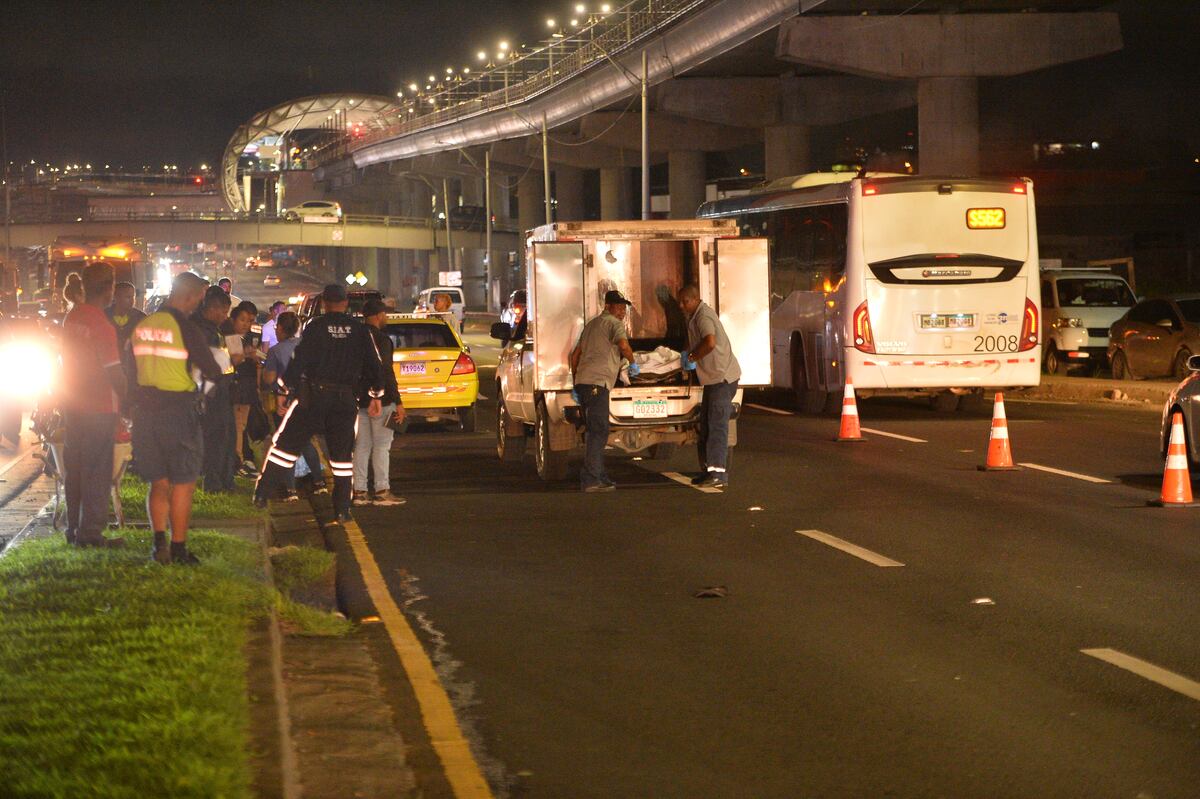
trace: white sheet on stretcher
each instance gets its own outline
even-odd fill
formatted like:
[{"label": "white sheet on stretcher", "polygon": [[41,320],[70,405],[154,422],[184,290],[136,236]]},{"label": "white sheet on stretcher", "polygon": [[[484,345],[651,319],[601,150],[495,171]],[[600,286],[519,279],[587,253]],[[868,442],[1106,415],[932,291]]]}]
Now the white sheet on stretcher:
[{"label": "white sheet on stretcher", "polygon": [[[668,374],[681,368],[680,353],[664,346],[660,346],[654,350],[646,352],[634,352],[634,358],[639,365],[641,374]],[[623,384],[630,384],[627,365],[621,367],[620,380]]]}]

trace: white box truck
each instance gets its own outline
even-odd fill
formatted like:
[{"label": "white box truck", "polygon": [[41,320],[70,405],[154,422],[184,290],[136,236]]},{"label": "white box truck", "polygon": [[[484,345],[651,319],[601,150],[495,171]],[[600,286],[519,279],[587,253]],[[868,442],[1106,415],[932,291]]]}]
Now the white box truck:
[{"label": "white box truck", "polygon": [[[742,369],[741,386],[767,386],[771,381],[770,298],[768,240],[741,237],[733,220],[653,220],[643,221],[560,222],[536,228],[525,235],[528,270],[528,310],[515,328],[503,322],[492,326],[492,336],[504,342],[496,374],[497,418],[497,451],[501,461],[521,461],[529,441],[533,445],[538,476],[547,481],[566,477],[569,455],[584,444],[581,410],[571,398],[573,385],[569,357],[586,322],[603,310],[603,295],[614,288],[633,302],[625,322],[634,353],[679,351],[687,347],[687,321],[677,300],[679,288],[695,283],[703,299],[718,312]],[[678,445],[696,442],[702,393],[694,373],[675,368],[617,383],[611,393],[609,446],[631,454],[648,451],[653,458],[666,458]],[[735,420],[743,399],[740,389],[735,398]],[[730,445],[736,444],[736,421],[732,421]]]}]

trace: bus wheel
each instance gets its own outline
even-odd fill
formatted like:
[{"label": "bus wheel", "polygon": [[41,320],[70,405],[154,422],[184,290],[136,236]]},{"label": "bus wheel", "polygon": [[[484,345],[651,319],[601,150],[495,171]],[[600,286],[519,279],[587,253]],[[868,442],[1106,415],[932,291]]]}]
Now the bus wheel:
[{"label": "bus wheel", "polygon": [[936,412],[948,414],[953,413],[958,410],[960,403],[960,395],[947,391],[941,391],[931,396],[930,401],[931,408]]},{"label": "bus wheel", "polygon": [[838,396],[817,388],[810,388],[807,373],[804,365],[802,351],[794,350],[792,369],[792,383],[796,409],[800,412],[810,415],[816,415],[830,412],[831,405],[837,405],[830,400]]}]

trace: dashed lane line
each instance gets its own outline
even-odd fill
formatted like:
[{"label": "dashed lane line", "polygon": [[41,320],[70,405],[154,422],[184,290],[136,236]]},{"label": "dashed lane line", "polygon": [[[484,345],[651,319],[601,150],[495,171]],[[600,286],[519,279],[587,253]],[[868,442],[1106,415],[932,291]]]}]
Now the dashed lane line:
[{"label": "dashed lane line", "polygon": [[905,564],[818,530],[796,530],[795,532],[880,567],[886,568],[903,567]]},{"label": "dashed lane line", "polygon": [[1200,683],[1146,661],[1111,648],[1092,648],[1079,650],[1083,653],[1135,674],[1194,700],[1200,701]]},{"label": "dashed lane line", "polygon": [[400,609],[396,604],[359,526],[353,521],[346,521],[344,528],[369,594],[414,691],[426,730],[456,799],[493,799],[493,795],[462,733],[449,698],[429,658]]},{"label": "dashed lane line", "polygon": [[914,443],[928,443],[927,440],[909,436],[893,433],[872,428],[862,427],[862,432],[877,435],[888,437]]},{"label": "dashed lane line", "polygon": [[720,489],[709,486],[704,486],[692,485],[691,478],[677,472],[661,472],[662,476],[666,477],[674,481],[704,493],[723,493]]},{"label": "dashed lane line", "polygon": [[753,403],[745,403],[746,407],[752,408],[774,414],[786,416],[791,416],[795,415],[793,412]]},{"label": "dashed lane line", "polygon": [[1027,462],[1017,464],[1026,468],[1097,484],[1108,484],[1112,481],[1105,479],[1091,476],[1083,474]]}]

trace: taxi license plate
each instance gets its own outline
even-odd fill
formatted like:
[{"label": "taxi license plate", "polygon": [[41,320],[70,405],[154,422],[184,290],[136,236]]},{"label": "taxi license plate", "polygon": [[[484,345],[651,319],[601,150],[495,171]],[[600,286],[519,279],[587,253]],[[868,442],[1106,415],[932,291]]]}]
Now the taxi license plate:
[{"label": "taxi license plate", "polygon": [[942,330],[973,329],[975,326],[976,314],[921,314],[920,319],[920,329],[925,330]]},{"label": "taxi license plate", "polygon": [[650,419],[665,418],[668,416],[667,407],[667,401],[664,399],[635,399],[633,402],[633,418],[638,419]]},{"label": "taxi license plate", "polygon": [[422,362],[415,362],[413,363],[402,363],[400,366],[400,371],[402,375],[425,375],[426,371],[426,365]]}]

